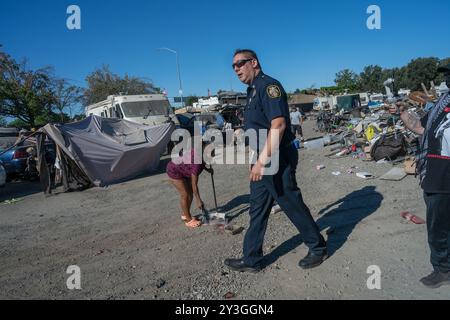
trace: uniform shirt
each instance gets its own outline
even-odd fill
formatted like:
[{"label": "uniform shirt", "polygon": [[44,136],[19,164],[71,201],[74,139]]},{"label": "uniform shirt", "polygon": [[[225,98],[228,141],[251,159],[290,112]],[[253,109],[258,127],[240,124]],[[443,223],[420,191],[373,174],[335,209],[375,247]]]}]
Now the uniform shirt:
[{"label": "uniform shirt", "polygon": [[[258,136],[258,146],[256,152],[259,157],[259,147],[259,130],[262,129],[270,130],[272,120],[281,117],[285,119],[287,128],[291,127],[287,96],[281,84],[276,80],[266,75],[261,71],[254,80],[252,84],[247,89],[247,103],[244,114],[245,130],[255,129]],[[286,129],[284,132],[280,145],[280,157],[286,154],[286,150],[292,147],[292,143],[295,138],[291,131]],[[264,144],[260,147],[263,148]]]},{"label": "uniform shirt", "polygon": [[[421,185],[424,191],[430,193],[450,193],[450,105],[448,105],[431,126],[428,136],[427,164],[426,173]],[[421,119],[422,126],[426,128],[429,113]]]}]

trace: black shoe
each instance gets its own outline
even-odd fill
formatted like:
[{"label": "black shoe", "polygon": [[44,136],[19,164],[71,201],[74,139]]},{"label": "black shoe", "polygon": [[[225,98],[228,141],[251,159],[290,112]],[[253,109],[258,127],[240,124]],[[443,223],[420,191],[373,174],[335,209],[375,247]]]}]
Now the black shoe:
[{"label": "black shoe", "polygon": [[450,272],[445,273],[437,271],[433,271],[431,274],[419,280],[424,284],[424,285],[430,288],[438,288],[443,285],[450,284]]},{"label": "black shoe", "polygon": [[303,269],[308,269],[316,267],[323,263],[323,262],[328,256],[326,252],[324,254],[320,255],[315,254],[311,252],[309,252],[306,257],[301,260],[300,259],[299,266]]},{"label": "black shoe", "polygon": [[227,267],[234,271],[256,273],[260,271],[262,269],[258,266],[250,266],[244,263],[243,259],[227,259],[223,262]]}]

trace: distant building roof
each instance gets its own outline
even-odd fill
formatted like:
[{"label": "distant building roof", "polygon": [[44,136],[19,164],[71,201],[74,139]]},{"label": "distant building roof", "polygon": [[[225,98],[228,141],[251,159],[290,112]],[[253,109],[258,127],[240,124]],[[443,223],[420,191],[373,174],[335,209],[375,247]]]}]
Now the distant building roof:
[{"label": "distant building roof", "polygon": [[315,95],[311,95],[303,94],[299,93],[301,94],[296,94],[292,95],[288,102],[290,105],[305,104],[309,104],[314,103],[314,99],[317,98]]},{"label": "distant building roof", "polygon": [[223,91],[218,94],[219,98],[221,98],[225,96],[233,96],[231,97],[240,96],[245,96],[246,98],[246,94],[241,92],[229,91]]}]

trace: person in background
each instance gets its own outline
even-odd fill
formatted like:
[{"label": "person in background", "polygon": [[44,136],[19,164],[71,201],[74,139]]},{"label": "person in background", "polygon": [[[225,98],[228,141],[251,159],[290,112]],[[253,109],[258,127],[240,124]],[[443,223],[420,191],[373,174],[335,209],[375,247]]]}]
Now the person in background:
[{"label": "person in background", "polygon": [[[450,94],[444,94],[424,117],[420,118],[416,113],[408,111],[404,103],[399,103],[388,110],[393,114],[398,114],[406,127],[413,132],[421,136],[416,168],[420,178],[420,184],[424,192],[424,200],[426,204],[426,215],[428,242],[431,251],[430,260],[433,267],[433,272],[420,280],[428,288],[437,288],[441,286],[450,284]],[[450,86],[450,64],[437,69],[445,76],[447,86]]]},{"label": "person in background", "polygon": [[303,119],[304,118],[302,113],[300,112],[298,108],[294,108],[290,113],[291,127],[292,133],[298,138],[299,136],[303,142],[304,140],[303,133],[302,129]]}]

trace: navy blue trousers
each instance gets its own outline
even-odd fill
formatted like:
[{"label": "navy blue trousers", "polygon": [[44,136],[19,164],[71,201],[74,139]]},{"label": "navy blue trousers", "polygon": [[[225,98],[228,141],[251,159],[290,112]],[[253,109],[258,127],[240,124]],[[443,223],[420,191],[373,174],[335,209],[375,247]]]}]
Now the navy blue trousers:
[{"label": "navy blue trousers", "polygon": [[431,252],[430,262],[435,270],[442,272],[450,272],[450,194],[440,194],[424,193],[424,198],[427,209],[427,225],[428,241]]},{"label": "navy blue trousers", "polygon": [[323,254],[326,250],[326,242],[320,233],[319,229],[312,216],[309,209],[304,202],[301,192],[297,185],[295,174],[296,165],[296,161],[289,164],[285,163],[280,163],[280,168],[277,174],[273,176],[264,176],[261,181],[250,183],[250,224],[245,236],[243,249],[244,261],[247,265],[254,266],[259,264],[263,257],[263,245],[267,224],[271,209],[275,200],[291,221],[299,231],[305,244],[308,246],[310,251],[319,255]]}]

